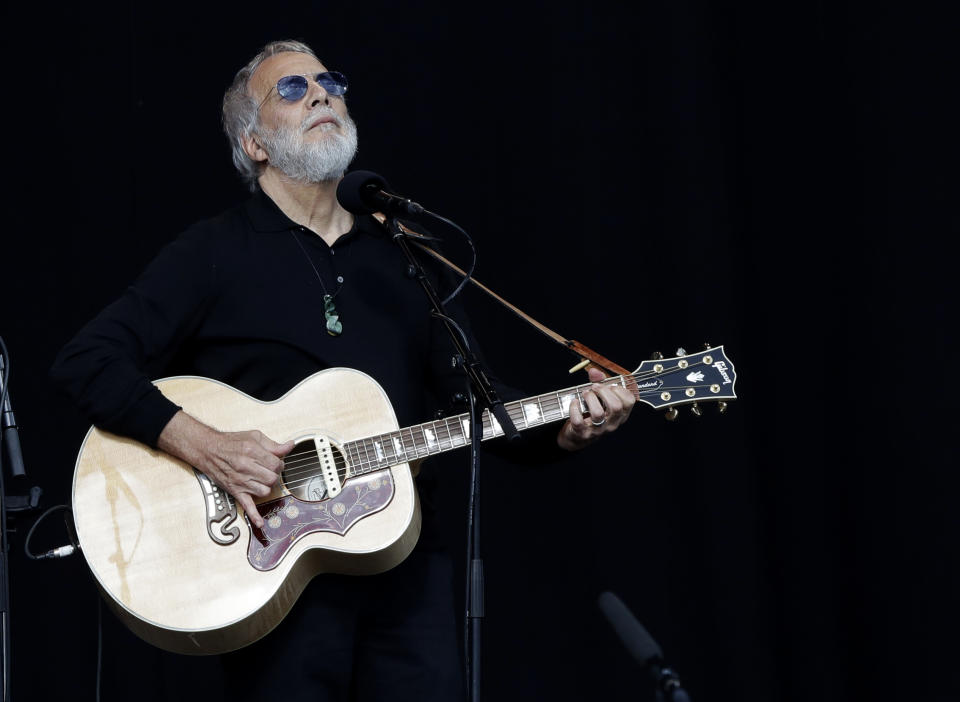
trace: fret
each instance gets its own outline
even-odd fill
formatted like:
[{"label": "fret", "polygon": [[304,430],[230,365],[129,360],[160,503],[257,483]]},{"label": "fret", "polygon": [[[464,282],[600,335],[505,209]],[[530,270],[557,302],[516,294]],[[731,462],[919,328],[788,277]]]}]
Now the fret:
[{"label": "fret", "polygon": [[548,423],[548,420],[544,411],[542,403],[542,396],[537,396],[536,398],[537,406],[539,410],[541,421],[543,424]]},{"label": "fret", "polygon": [[556,413],[554,420],[565,420],[568,416],[564,409],[559,392],[552,394],[551,400],[554,406],[552,411]]},{"label": "fret", "polygon": [[541,405],[544,421],[545,424],[556,420],[562,418],[562,412],[560,407],[559,396],[555,393],[538,397],[538,401]]},{"label": "fret", "polygon": [[[455,445],[451,434],[448,420],[445,417],[442,421],[443,429],[443,433],[437,432],[442,436],[444,432],[446,435],[446,440],[445,449],[452,449]],[[443,440],[440,442],[443,443]]]},{"label": "fret", "polygon": [[412,428],[407,428],[406,431],[407,435],[403,440],[407,461],[413,460],[418,458],[415,440],[413,435]]},{"label": "fret", "polygon": [[393,455],[391,434],[380,434],[377,439],[380,445],[382,454],[381,463],[387,466],[394,465],[395,463],[395,456]]},{"label": "fret", "polygon": [[423,431],[422,425],[417,425],[411,428],[411,432],[414,440],[416,451],[418,457],[425,457],[429,455],[429,452],[426,447],[426,440]]},{"label": "fret", "polygon": [[523,405],[522,406],[523,414],[527,427],[540,423],[542,412],[539,404],[528,403]]},{"label": "fret", "polygon": [[[465,446],[468,442],[468,440],[464,435],[461,421],[462,422],[464,415],[458,415],[458,416],[451,418],[452,423],[451,438],[455,445],[459,447]],[[448,428],[450,427],[450,423],[448,421]]]},{"label": "fret", "polygon": [[401,432],[397,432],[392,435],[392,442],[394,455],[398,462],[406,462],[406,455],[401,437]]},{"label": "fret", "polygon": [[370,453],[368,447],[369,439],[361,439],[359,442],[363,452],[362,455],[362,460],[364,464],[364,472],[370,472],[372,463],[370,457]]},{"label": "fret", "polygon": [[439,445],[436,436],[435,429],[428,428],[424,425],[421,425],[426,444],[426,449],[428,454],[438,452],[438,447]]},{"label": "fret", "polygon": [[355,441],[350,444],[352,451],[351,460],[358,475],[365,472],[359,446],[357,441]]}]

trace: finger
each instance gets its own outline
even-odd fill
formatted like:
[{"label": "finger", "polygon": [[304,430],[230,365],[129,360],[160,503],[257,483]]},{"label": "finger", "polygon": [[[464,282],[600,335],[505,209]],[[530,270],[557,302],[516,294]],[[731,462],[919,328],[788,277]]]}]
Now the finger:
[{"label": "finger", "polygon": [[[283,460],[262,443],[257,441],[245,441],[242,450],[242,455],[257,465],[273,473],[279,472],[283,467]],[[262,437],[261,441],[265,440],[270,441],[266,437]],[[280,447],[283,445],[275,444],[274,445]]]},{"label": "finger", "polygon": [[628,409],[632,408],[636,402],[636,397],[633,392],[619,385],[614,386],[614,390],[624,406]]},{"label": "finger", "polygon": [[[256,462],[242,466],[240,472],[247,483],[254,483],[261,484],[268,487],[273,485],[277,482],[280,469],[283,465],[281,460],[277,469],[272,468]],[[271,453],[269,457],[279,461]]]},{"label": "finger", "polygon": [[291,451],[295,444],[295,442],[291,440],[281,444],[274,441],[263,434],[260,444],[268,451],[275,456],[280,457],[284,456]]},{"label": "finger", "polygon": [[594,383],[598,383],[605,379],[607,376],[604,372],[594,367],[588,367],[587,370],[588,376],[590,381]]},{"label": "finger", "polygon": [[606,409],[608,414],[618,414],[622,408],[622,402],[612,387],[608,386],[603,386],[598,392],[601,401]]},{"label": "finger", "polygon": [[234,495],[237,502],[243,509],[252,523],[258,528],[262,528],[264,524],[264,520],[259,513],[255,504],[250,496],[245,493],[239,493]]},{"label": "finger", "polygon": [[589,390],[583,394],[584,403],[587,407],[590,417],[592,421],[599,421],[605,417],[605,410],[595,390]]},{"label": "finger", "polygon": [[[258,497],[266,497],[272,492],[271,487],[267,483],[255,480],[256,479],[249,479],[244,482],[242,487],[245,492]],[[276,478],[275,474],[273,477]]]}]

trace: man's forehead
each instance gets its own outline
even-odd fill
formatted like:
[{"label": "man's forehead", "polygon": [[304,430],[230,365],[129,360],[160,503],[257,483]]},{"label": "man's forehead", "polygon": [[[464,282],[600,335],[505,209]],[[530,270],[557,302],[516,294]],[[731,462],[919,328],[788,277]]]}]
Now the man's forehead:
[{"label": "man's forehead", "polygon": [[253,93],[261,98],[274,86],[279,79],[287,75],[304,74],[326,70],[322,63],[311,55],[300,52],[282,52],[266,58],[258,67],[251,77],[250,82]]}]

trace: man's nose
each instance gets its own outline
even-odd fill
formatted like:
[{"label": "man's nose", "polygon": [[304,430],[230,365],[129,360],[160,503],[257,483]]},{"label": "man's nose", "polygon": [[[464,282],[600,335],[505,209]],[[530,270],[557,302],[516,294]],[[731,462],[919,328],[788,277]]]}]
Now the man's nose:
[{"label": "man's nose", "polygon": [[329,95],[323,86],[315,80],[308,80],[308,103],[312,108],[320,104],[329,104]]}]

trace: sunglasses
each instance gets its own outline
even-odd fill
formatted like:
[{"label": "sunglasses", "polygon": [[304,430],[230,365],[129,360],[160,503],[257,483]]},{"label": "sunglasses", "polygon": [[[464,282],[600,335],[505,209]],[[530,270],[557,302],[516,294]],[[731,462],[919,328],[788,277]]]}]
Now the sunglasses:
[{"label": "sunglasses", "polygon": [[[328,94],[335,96],[342,96],[346,93],[348,86],[347,79],[341,72],[329,71],[315,74],[309,74],[291,75],[280,78],[276,85],[276,89],[281,98],[293,102],[301,99],[307,92],[309,87],[308,76],[313,78]],[[272,92],[272,90],[259,105],[258,109],[264,104]]]}]

